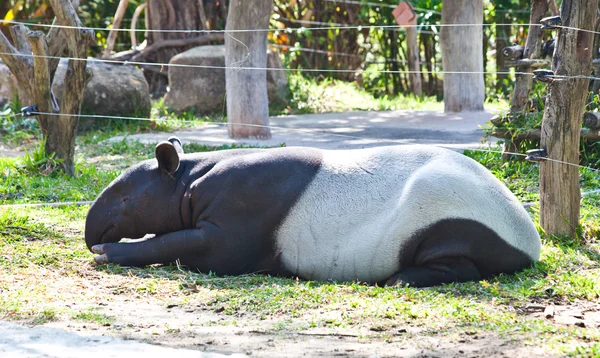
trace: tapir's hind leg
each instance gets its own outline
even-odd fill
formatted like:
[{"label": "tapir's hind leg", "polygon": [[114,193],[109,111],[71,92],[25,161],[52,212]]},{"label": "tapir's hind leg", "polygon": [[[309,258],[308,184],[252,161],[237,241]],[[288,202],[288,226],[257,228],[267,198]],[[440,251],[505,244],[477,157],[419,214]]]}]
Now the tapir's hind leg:
[{"label": "tapir's hind leg", "polygon": [[416,287],[424,287],[453,282],[461,282],[484,279],[499,273],[512,273],[523,269],[533,264],[534,259],[509,244],[488,227],[476,221],[465,219],[446,219],[437,222],[415,234],[407,243],[400,254],[399,260],[402,266],[401,270],[389,279],[386,284],[390,285],[399,284],[406,284]]},{"label": "tapir's hind leg", "polygon": [[403,286],[407,285],[411,287],[426,287],[444,284],[454,282],[463,282],[482,279],[482,275],[473,262],[464,257],[450,257],[430,262],[426,264],[415,266],[411,266],[399,272],[387,280],[386,285],[391,286],[398,285]]}]

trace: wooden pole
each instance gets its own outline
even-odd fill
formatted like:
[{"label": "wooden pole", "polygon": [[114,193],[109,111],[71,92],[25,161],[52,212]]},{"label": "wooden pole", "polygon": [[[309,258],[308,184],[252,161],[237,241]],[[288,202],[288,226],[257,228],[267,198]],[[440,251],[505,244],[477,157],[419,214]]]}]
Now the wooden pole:
[{"label": "wooden pole", "polygon": [[[589,78],[559,78],[549,84],[547,100],[541,131],[541,148],[546,149],[549,159],[575,164],[579,162],[580,131],[582,118],[587,97]],[[577,166],[550,161],[542,161],[540,165],[540,224],[548,235],[575,235],[579,222],[581,195],[578,180],[578,170]],[[561,8],[562,25],[566,28],[559,28],[552,68],[556,76],[589,76],[591,70],[593,33],[587,32],[593,29],[597,16],[598,0],[563,0]],[[582,29],[587,31],[580,31],[575,29]]]},{"label": "wooden pole", "polygon": [[[453,25],[441,27],[440,36],[440,45],[442,52],[443,68],[445,72],[444,77],[444,104],[445,112],[482,111],[485,98],[485,86],[483,72],[483,0],[443,0],[442,13],[442,24]],[[471,24],[481,24],[481,26],[475,26]],[[461,24],[469,24],[464,26],[458,26]]]},{"label": "wooden pole", "polygon": [[[225,59],[226,69],[226,97],[229,132],[230,138],[248,138],[271,139],[271,132],[268,126],[269,120],[266,71],[267,61],[267,33],[263,31],[255,32],[232,32],[225,36],[226,55]],[[273,0],[232,0],[229,4],[229,12],[226,26],[227,30],[238,30],[261,29],[268,27],[273,5]]]},{"label": "wooden pole", "polygon": [[422,86],[420,68],[419,51],[419,47],[417,39],[417,28],[413,26],[406,27],[407,53],[407,59],[410,73],[409,75],[411,92],[418,97],[422,96]]}]

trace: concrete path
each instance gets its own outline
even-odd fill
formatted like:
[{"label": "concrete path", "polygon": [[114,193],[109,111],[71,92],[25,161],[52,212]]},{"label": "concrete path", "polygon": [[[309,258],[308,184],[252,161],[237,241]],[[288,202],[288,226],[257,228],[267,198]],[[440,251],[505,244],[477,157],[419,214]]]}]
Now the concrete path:
[{"label": "concrete path", "polygon": [[105,336],[82,335],[54,328],[40,326],[31,328],[0,321],[0,357],[13,358],[51,358],[118,358],[122,357],[133,358],[161,357],[192,358],[202,358],[247,357],[246,355],[240,354],[225,355],[216,353],[208,353],[195,350],[170,348],[133,341],[128,341]]},{"label": "concrete path", "polygon": [[[277,146],[284,143],[288,146],[307,146],[328,149],[347,149],[399,144],[420,144],[439,145],[460,150],[480,147],[483,134],[482,128],[494,115],[488,112],[447,113],[430,111],[372,111],[368,112],[352,112],[270,117],[270,123],[273,137],[269,140],[236,140],[229,138],[225,124],[212,123],[196,129],[178,131],[170,134],[162,133],[132,134],[126,139],[148,143],[157,143],[166,139],[170,135],[176,135],[185,143],[194,143],[218,146],[226,144]],[[113,141],[123,140],[123,135],[109,139]]]}]

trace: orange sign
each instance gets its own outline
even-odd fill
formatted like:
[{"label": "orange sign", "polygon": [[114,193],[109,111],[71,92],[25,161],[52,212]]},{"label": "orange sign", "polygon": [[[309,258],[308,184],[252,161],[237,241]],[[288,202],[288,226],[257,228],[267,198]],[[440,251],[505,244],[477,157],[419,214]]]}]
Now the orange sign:
[{"label": "orange sign", "polygon": [[415,25],[417,21],[417,15],[411,5],[406,1],[402,1],[392,12],[397,22],[400,26]]}]

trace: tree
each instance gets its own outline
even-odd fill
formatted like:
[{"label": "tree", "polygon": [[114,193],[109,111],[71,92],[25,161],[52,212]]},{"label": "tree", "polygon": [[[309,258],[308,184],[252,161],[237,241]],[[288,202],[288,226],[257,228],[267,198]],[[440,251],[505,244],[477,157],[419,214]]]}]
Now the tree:
[{"label": "tree", "polygon": [[587,99],[589,80],[585,77],[590,75],[593,52],[593,31],[597,14],[598,0],[563,0],[561,10],[562,27],[558,31],[552,66],[553,72],[559,76],[580,76],[580,78],[568,78],[553,80],[548,87],[548,93],[541,131],[540,147],[547,150],[548,157],[557,161],[543,161],[540,165],[540,224],[548,235],[575,235],[579,224],[581,195],[579,185],[579,172],[576,166],[563,163],[579,164],[580,133],[582,118]]},{"label": "tree", "polygon": [[261,139],[271,138],[271,132],[268,126],[268,102],[266,76],[267,54],[267,31],[250,31],[236,32],[236,30],[252,30],[267,29],[273,6],[273,0],[231,0],[226,28],[228,32],[225,38],[226,54],[226,66],[227,110],[229,126],[229,133],[232,138],[247,138],[251,137]]},{"label": "tree", "polygon": [[[226,1],[204,0],[148,0],[145,11],[146,15],[146,29],[151,30],[169,30],[171,31],[148,31],[147,36],[147,47],[140,53],[133,57],[133,61],[168,63],[172,57],[195,46],[206,44],[215,41],[222,42],[223,34],[209,34],[193,32],[193,30],[208,30],[220,28],[225,20],[226,8]],[[156,95],[161,95],[165,93],[168,85],[168,79],[167,72],[156,66],[142,66],[146,72],[146,78],[150,86],[150,92]],[[186,30],[179,32],[171,30]]]},{"label": "tree", "polygon": [[[74,153],[76,132],[84,88],[90,77],[86,73],[86,60],[88,49],[94,39],[94,32],[83,27],[75,11],[80,0],[49,0],[55,14],[54,24],[75,27],[71,28],[52,27],[46,35],[39,31],[31,31],[21,25],[15,25],[10,28],[14,46],[0,32],[0,56],[17,80],[19,86],[26,96],[41,114],[36,115],[45,143],[46,153],[55,153],[56,157],[61,160],[64,171],[70,175],[74,175]],[[69,60],[65,81],[65,89],[61,98],[57,100],[51,91],[51,87],[58,64],[58,58],[66,53],[69,57],[83,60]]]},{"label": "tree", "polygon": [[[444,75],[444,103],[446,112],[454,112],[482,110],[485,97],[485,85],[483,75],[483,33],[482,26],[464,25],[466,26],[442,26],[440,37]],[[444,0],[442,8],[442,25],[468,24],[483,24],[483,0]],[[471,73],[451,73],[453,72],[473,72]]]}]

